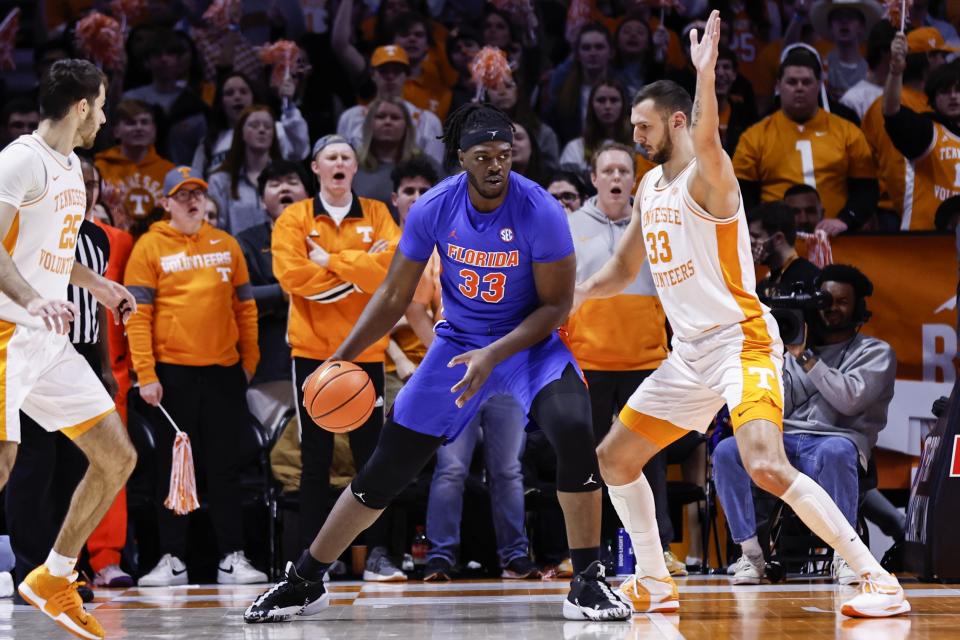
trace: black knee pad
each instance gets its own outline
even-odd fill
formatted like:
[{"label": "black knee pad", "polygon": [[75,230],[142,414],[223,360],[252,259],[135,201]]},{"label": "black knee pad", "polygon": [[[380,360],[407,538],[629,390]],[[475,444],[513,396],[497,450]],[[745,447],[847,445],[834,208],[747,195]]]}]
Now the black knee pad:
[{"label": "black knee pad", "polygon": [[544,432],[557,455],[557,490],[564,492],[589,492],[601,489],[601,481],[595,447],[590,398],[583,382],[571,365],[561,378],[547,386],[537,395],[531,408],[531,415],[536,423]]},{"label": "black knee pad", "polygon": [[381,432],[377,446],[367,462],[351,482],[351,489],[355,498],[365,506],[375,509],[384,509],[416,477],[443,442],[443,438],[417,433],[388,419]]}]

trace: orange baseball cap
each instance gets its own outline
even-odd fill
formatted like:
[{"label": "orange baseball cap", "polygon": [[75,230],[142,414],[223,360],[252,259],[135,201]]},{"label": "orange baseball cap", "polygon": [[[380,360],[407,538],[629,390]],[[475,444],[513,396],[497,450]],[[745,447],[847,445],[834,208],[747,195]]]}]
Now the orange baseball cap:
[{"label": "orange baseball cap", "polygon": [[934,27],[922,27],[912,31],[907,34],[908,51],[911,53],[928,53],[937,51],[946,52],[955,52],[960,51],[960,49],[947,45],[938,29]]},{"label": "orange baseball cap", "polygon": [[408,55],[403,48],[397,45],[387,45],[378,47],[373,53],[371,60],[371,67],[377,67],[390,63],[397,63],[402,64],[408,67],[410,66]]}]

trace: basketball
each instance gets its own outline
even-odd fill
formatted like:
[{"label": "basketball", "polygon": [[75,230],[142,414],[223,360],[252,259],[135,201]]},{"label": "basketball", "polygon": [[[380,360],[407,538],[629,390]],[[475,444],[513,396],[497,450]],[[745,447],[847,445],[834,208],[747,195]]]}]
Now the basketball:
[{"label": "basketball", "polygon": [[333,361],[316,369],[306,380],[304,386],[304,406],[312,420],[320,427],[330,432],[341,433],[352,431],[362,425],[372,414],[376,401],[376,394],[373,383],[365,371],[354,363],[343,361]]}]

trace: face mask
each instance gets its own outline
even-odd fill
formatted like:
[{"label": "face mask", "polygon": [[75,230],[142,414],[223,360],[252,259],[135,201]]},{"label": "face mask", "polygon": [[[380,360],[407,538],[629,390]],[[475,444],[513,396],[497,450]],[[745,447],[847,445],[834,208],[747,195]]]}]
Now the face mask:
[{"label": "face mask", "polygon": [[765,264],[771,255],[772,245],[772,238],[769,238],[762,242],[751,242],[751,248],[754,262],[757,264]]}]

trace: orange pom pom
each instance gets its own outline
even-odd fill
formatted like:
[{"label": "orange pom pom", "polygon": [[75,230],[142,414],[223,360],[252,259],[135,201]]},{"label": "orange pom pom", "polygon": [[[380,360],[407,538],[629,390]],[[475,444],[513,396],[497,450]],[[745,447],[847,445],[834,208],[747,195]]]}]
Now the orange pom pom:
[{"label": "orange pom pom", "polygon": [[498,48],[486,46],[477,53],[470,65],[472,79],[477,87],[478,98],[482,96],[483,90],[498,88],[507,80],[511,78],[512,74],[506,54]]},{"label": "orange pom pom", "polygon": [[75,31],[78,50],[84,55],[100,66],[106,69],[117,70],[123,67],[125,53],[123,47],[124,40],[121,28],[117,20],[98,12],[92,12],[78,22]]},{"label": "orange pom pom", "polygon": [[271,83],[275,85],[279,85],[290,77],[299,55],[299,47],[293,42],[289,40],[280,40],[269,45],[262,47],[259,52],[260,58],[265,64],[272,66]]},{"label": "orange pom pom", "polygon": [[225,29],[232,25],[239,24],[242,14],[242,5],[241,0],[215,0],[203,15],[203,19],[209,23],[212,27],[220,29]]},{"label": "orange pom pom", "polygon": [[199,508],[192,449],[188,435],[182,431],[178,431],[174,444],[168,495],[164,502],[164,506],[178,515],[185,515]]},{"label": "orange pom pom", "polygon": [[0,25],[0,70],[15,70],[14,53],[16,39],[20,24],[20,8],[14,7],[7,15]]},{"label": "orange pom pom", "polygon": [[591,9],[589,0],[572,0],[568,9],[566,23],[565,38],[572,47],[577,39],[581,28],[590,21],[591,13]]},{"label": "orange pom pom", "polygon": [[913,0],[887,0],[884,4],[885,15],[891,24],[898,30],[903,31],[906,25],[909,24],[909,15],[913,4]]}]

